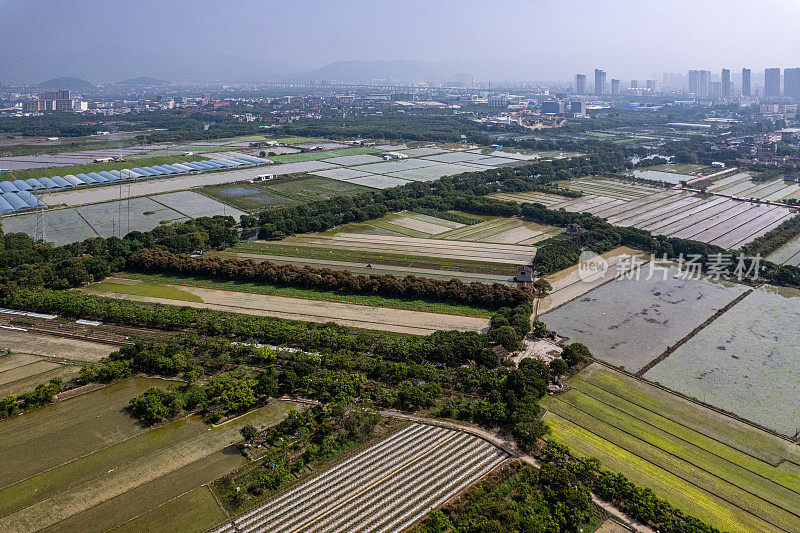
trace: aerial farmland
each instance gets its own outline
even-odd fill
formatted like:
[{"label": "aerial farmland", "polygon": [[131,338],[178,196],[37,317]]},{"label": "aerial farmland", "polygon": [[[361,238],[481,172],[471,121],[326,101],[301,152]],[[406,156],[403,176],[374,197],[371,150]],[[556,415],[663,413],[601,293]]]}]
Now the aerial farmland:
[{"label": "aerial farmland", "polygon": [[651,186],[604,178],[583,178],[566,183],[568,188],[583,192],[585,196],[575,199],[565,199],[542,193],[501,193],[492,195],[498,199],[531,203],[541,203],[551,209],[564,209],[568,211],[587,212],[621,226],[631,226],[649,231],[654,234],[701,241],[728,249],[736,249],[760,237],[795,215],[794,209],[777,205],[754,203],[734,199],[724,196],[669,189],[658,189]]}]

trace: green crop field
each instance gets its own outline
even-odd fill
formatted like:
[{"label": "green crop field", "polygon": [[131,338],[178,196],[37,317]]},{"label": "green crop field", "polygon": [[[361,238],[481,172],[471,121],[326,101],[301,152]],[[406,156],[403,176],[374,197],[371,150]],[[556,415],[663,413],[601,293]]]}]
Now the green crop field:
[{"label": "green crop field", "polygon": [[[566,392],[545,398],[541,403],[548,411],[544,419],[551,424],[555,438],[565,443],[580,455],[598,457],[610,470],[622,472],[637,483],[651,488],[678,507],[725,530],[734,531],[800,530],[800,481],[797,446],[632,378],[598,365],[593,365],[567,382],[570,387]],[[771,457],[759,457],[751,454],[753,443],[769,443],[764,449]]]},{"label": "green crop field", "polygon": [[358,262],[421,268],[440,269],[444,271],[452,271],[504,275],[512,275],[514,271],[514,266],[486,262],[391,253],[294,245],[268,242],[242,242],[229,249],[228,252],[234,252],[307,258],[337,261]]},{"label": "green crop field", "polygon": [[10,180],[36,178],[56,176],[63,176],[73,174],[128,169],[139,167],[157,165],[166,165],[176,163],[201,161],[209,158],[197,155],[191,156],[173,155],[175,156],[149,157],[145,157],[133,160],[122,162],[93,163],[80,165],[66,166],[20,170],[16,170],[3,175],[3,179]]},{"label": "green crop field", "polygon": [[123,294],[164,298],[175,300],[197,302],[202,302],[201,298],[187,291],[174,287],[166,286],[159,283],[151,283],[147,281],[131,282],[128,280],[119,280],[111,278],[106,280],[88,285],[87,289],[93,292],[111,292]]},{"label": "green crop field", "polygon": [[[17,437],[13,447],[3,450],[4,462],[27,463],[26,467],[4,468],[0,482],[0,520],[4,531],[50,530],[55,531],[106,531],[129,522],[146,530],[160,530],[158,522],[169,512],[177,528],[169,531],[180,531],[197,519],[207,528],[222,519],[221,508],[194,490],[247,463],[232,445],[240,439],[239,429],[248,423],[262,428],[278,423],[292,410],[304,406],[290,402],[277,402],[212,428],[196,417],[185,417],[151,429],[142,427],[130,418],[124,407],[132,396],[154,385],[167,386],[165,381],[133,378],[0,423],[0,431],[13,432],[15,423],[30,418],[37,442],[51,442],[53,446],[31,446],[31,436]],[[71,426],[70,414],[81,420]],[[97,441],[98,433],[106,436],[105,441]],[[112,412],[121,415],[115,418],[104,416]],[[82,414],[81,408],[91,412],[89,416]]]},{"label": "green crop field", "polygon": [[200,487],[166,503],[161,506],[110,531],[113,533],[189,533],[210,528],[224,520],[226,516],[208,487]]},{"label": "green crop field", "polygon": [[[442,302],[432,302],[399,298],[393,298],[370,295],[349,294],[337,291],[328,291],[290,287],[283,287],[271,284],[240,281],[222,281],[214,279],[158,274],[148,274],[130,273],[125,276],[142,281],[142,283],[154,288],[152,296],[167,298],[170,296],[158,296],[158,287],[168,290],[176,289],[162,284],[171,284],[204,287],[233,291],[303,298],[350,303],[373,306],[469,316],[491,316],[492,312],[486,309],[465,305],[455,305]],[[123,291],[131,285],[121,285]],[[193,301],[203,301],[198,297],[191,295],[198,299]],[[89,287],[97,287],[97,283]]]},{"label": "green crop field", "polygon": [[211,186],[197,190],[201,193],[232,206],[245,211],[252,212],[271,207],[279,207],[298,204],[320,199],[326,199],[338,196],[355,196],[371,189],[359,185],[306,174],[293,174],[278,177],[266,182],[228,184]]}]

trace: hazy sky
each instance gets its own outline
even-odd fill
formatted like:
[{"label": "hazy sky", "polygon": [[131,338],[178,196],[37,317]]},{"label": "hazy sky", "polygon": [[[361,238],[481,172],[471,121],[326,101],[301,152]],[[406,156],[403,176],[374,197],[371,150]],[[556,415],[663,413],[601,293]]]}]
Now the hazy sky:
[{"label": "hazy sky", "polygon": [[40,81],[59,76],[74,76],[96,81],[113,81],[134,76],[153,76],[171,80],[256,80],[311,70],[339,60],[471,60],[493,65],[490,75],[496,79],[531,80],[570,79],[575,72],[589,72],[598,65],[612,77],[641,78],[660,72],[683,72],[690,68],[752,67],[755,71],[767,66],[800,66],[800,3],[796,0],[691,0],[687,1],[655,0],[402,1],[202,0],[0,0],[0,80],[16,82]]}]

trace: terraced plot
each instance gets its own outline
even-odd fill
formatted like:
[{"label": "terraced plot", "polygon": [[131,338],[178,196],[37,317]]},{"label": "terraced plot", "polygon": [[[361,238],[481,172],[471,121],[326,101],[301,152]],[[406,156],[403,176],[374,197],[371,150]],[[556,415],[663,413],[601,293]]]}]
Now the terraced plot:
[{"label": "terraced plot", "polygon": [[755,198],[773,201],[800,197],[800,184],[789,182],[785,182],[780,178],[764,182],[756,182],[752,181],[749,174],[745,172],[736,174],[713,183],[707,190],[719,194],[734,195],[743,198]]},{"label": "terraced plot", "polygon": [[[41,383],[47,383],[50,379],[58,377],[67,380],[78,375],[81,366],[57,361],[33,354],[13,352],[9,354],[0,356],[0,398],[4,398],[12,394],[17,395],[33,389]],[[4,343],[6,339],[0,338],[0,348]]]},{"label": "terraced plot", "polygon": [[540,202],[550,209],[563,209],[573,212],[587,212],[620,226],[631,226],[650,231],[654,234],[696,240],[720,246],[727,249],[736,249],[767,233],[795,214],[793,210],[785,207],[738,201],[727,198],[675,190],[652,189],[648,191],[633,189],[639,185],[606,180],[612,184],[599,183],[601,180],[588,179],[567,182],[567,186],[588,193],[583,198],[559,200],[553,195],[545,195],[541,193],[499,193],[491,196],[504,200],[526,203]]},{"label": "terraced plot", "polygon": [[486,158],[484,155],[467,152],[450,152],[442,154],[422,157],[423,159],[440,162],[441,163],[455,164],[462,163],[474,163]]},{"label": "terraced plot", "polygon": [[339,234],[333,237],[306,235],[286,238],[280,243],[315,247],[338,248],[350,250],[360,250],[391,254],[398,254],[460,260],[469,260],[505,264],[530,264],[535,254],[535,247],[516,245],[455,241],[438,238],[434,239],[360,234]]},{"label": "terraced plot", "polygon": [[346,270],[355,274],[390,274],[400,277],[404,277],[409,274],[429,278],[448,280],[455,278],[467,283],[475,282],[512,284],[512,275],[487,274],[407,266],[399,266],[388,264],[369,263],[349,261],[334,261],[334,260],[260,254],[241,252],[219,252],[218,255],[222,257],[237,257],[243,259],[250,259],[256,262],[267,260],[276,264],[292,264],[300,266],[307,265],[318,268],[330,268],[338,270]]},{"label": "terraced plot", "polygon": [[584,343],[597,358],[632,372],[638,371],[744,292],[748,287],[700,279],[679,279],[676,267],[669,267],[664,278],[663,264],[651,271],[652,263],[641,269],[639,278],[620,278],[602,286],[544,315],[542,319],[550,329],[568,337],[571,341]]},{"label": "terraced plot", "polygon": [[800,307],[800,290],[763,286],[754,291],[645,374],[646,378],[720,408],[790,437],[800,433],[800,418],[795,399],[800,397],[800,386],[796,377],[800,371],[800,361],[797,357],[800,339],[796,325],[797,312]]},{"label": "terraced plot", "polygon": [[404,159],[388,161],[360,166],[358,170],[375,174],[385,174],[438,165],[439,162],[422,159],[408,158],[410,159]]},{"label": "terraced plot", "polygon": [[656,193],[664,189],[643,185],[626,181],[594,177],[588,177],[562,183],[568,188],[590,194],[625,200],[633,200]]},{"label": "terraced plot", "polygon": [[[194,523],[194,528],[209,527],[220,518],[221,510],[214,500],[191,498],[192,507],[179,497],[233,470],[247,461],[229,445],[240,440],[239,429],[246,424],[269,426],[281,421],[293,408],[303,408],[299,403],[277,402],[212,429],[197,418],[185,418],[148,431],[133,422],[123,408],[130,398],[151,386],[166,387],[166,381],[134,378],[32,412],[0,424],[4,461],[13,468],[4,468],[0,480],[0,518],[5,532],[50,531],[104,532],[170,502],[173,522],[179,523],[188,516],[206,519],[206,523]],[[13,433],[20,424],[33,430],[20,435]],[[30,445],[34,442],[50,442],[52,446]]]},{"label": "terraced plot", "polygon": [[458,164],[436,164],[429,166],[395,172],[387,172],[386,175],[397,178],[414,181],[433,181],[445,176],[455,175],[468,172],[472,172],[494,168],[491,166],[483,166],[464,163]]},{"label": "terraced plot", "polygon": [[390,214],[380,218],[359,223],[351,223],[336,227],[321,233],[321,235],[333,235],[354,233],[416,237],[426,237],[443,233],[464,226],[463,224],[421,214],[413,212],[404,211],[396,214]]},{"label": "terraced plot", "polygon": [[425,516],[428,511],[438,506],[502,463],[508,455],[480,438],[452,430],[419,424],[413,425],[273,500],[214,529],[214,533],[271,531],[276,533],[293,531],[368,532],[403,531]]},{"label": "terraced plot", "polygon": [[541,403],[548,411],[544,419],[550,423],[556,439],[567,444],[580,455],[598,457],[609,470],[621,472],[640,485],[648,487],[681,509],[727,531],[800,531],[800,447],[618,372],[596,365],[592,365],[568,381],[570,391],[543,399]]},{"label": "terraced plot", "polygon": [[779,264],[784,264],[794,266],[800,266],[800,237],[796,237],[785,244],[766,258],[770,261]]},{"label": "terraced plot", "polygon": [[336,157],[324,160],[327,162],[345,166],[359,165],[383,161],[381,157],[375,155],[365,154],[361,154],[359,155],[349,155]]},{"label": "terraced plot", "polygon": [[381,189],[385,189],[397,187],[404,185],[410,182],[408,179],[402,179],[398,177],[377,175],[371,175],[369,176],[360,177],[348,180],[348,183],[359,185],[366,187]]},{"label": "terraced plot", "polygon": [[499,218],[469,226],[459,228],[437,235],[441,239],[502,244],[532,245],[563,232],[563,228],[559,228],[532,223],[513,218]]},{"label": "terraced plot", "polygon": [[[220,254],[248,254],[247,257],[254,259],[273,256],[293,261],[304,261],[311,260],[319,264],[356,263],[354,264],[393,266],[397,267],[397,275],[415,272],[407,269],[421,269],[438,271],[443,275],[460,272],[470,274],[481,274],[512,276],[515,270],[514,263],[504,263],[490,262],[473,259],[463,259],[422,255],[418,252],[407,253],[399,250],[395,252],[378,249],[350,249],[344,246],[332,245],[331,241],[323,242],[310,241],[307,245],[304,240],[285,239],[277,242],[248,241],[239,243],[227,251]],[[385,231],[375,228],[374,231],[363,231],[362,235],[371,233],[375,234],[386,235]]]}]

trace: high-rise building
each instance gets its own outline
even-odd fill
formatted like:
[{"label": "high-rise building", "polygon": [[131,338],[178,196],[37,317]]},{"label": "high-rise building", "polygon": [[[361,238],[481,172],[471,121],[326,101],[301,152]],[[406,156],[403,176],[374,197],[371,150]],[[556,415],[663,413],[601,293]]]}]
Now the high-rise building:
[{"label": "high-rise building", "polygon": [[732,92],[731,77],[731,73],[730,69],[722,69],[721,74],[721,87],[722,97],[727,98],[731,96]]},{"label": "high-rise building", "polygon": [[700,74],[700,70],[689,70],[688,75],[688,92],[697,95],[699,94]]},{"label": "high-rise building", "polygon": [[794,99],[800,99],[800,68],[788,68],[784,70],[784,96]]},{"label": "high-rise building", "polygon": [[709,86],[709,96],[712,98],[717,99],[722,96],[722,82],[712,81]]},{"label": "high-rise building", "polygon": [[598,95],[602,95],[606,93],[606,72],[600,69],[595,69],[595,78],[594,93]]},{"label": "high-rise building", "polygon": [[710,95],[711,72],[707,70],[701,70],[700,72],[699,91],[699,95],[707,97]]},{"label": "high-rise building", "polygon": [[751,96],[751,70],[748,68],[743,68],[742,71],[741,92],[742,96]]},{"label": "high-rise building", "polygon": [[767,98],[773,98],[781,96],[781,75],[780,68],[767,68],[765,71],[765,75],[764,96]]},{"label": "high-rise building", "polygon": [[611,82],[611,94],[614,96],[618,96],[620,93],[620,80],[618,79],[612,79]]},{"label": "high-rise building", "polygon": [[655,92],[656,90],[656,80],[646,80],[646,89],[651,92]]},{"label": "high-rise building", "polygon": [[638,80],[631,80],[630,84],[630,88],[634,89],[638,89]]},{"label": "high-rise building", "polygon": [[585,74],[576,74],[575,79],[575,90],[576,94],[586,94],[586,82],[587,78]]}]

